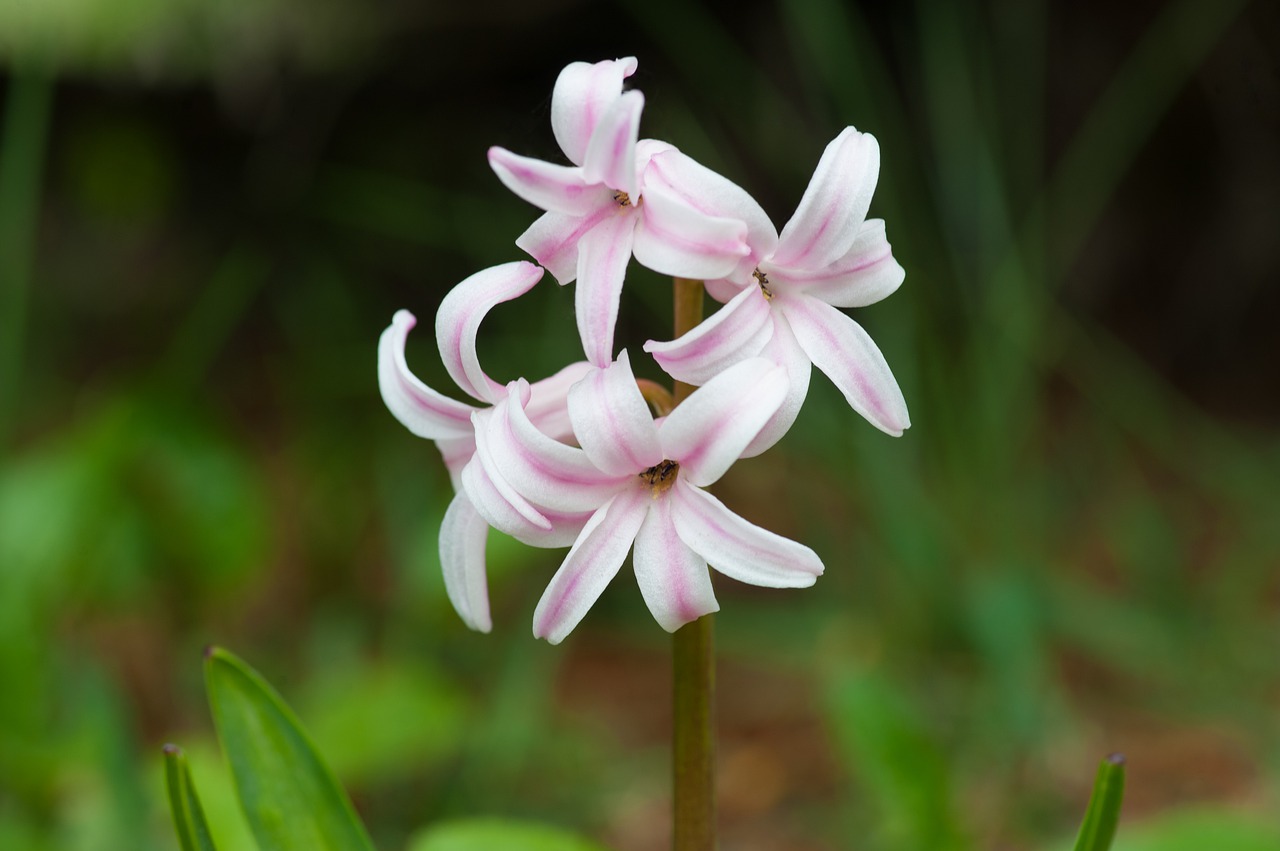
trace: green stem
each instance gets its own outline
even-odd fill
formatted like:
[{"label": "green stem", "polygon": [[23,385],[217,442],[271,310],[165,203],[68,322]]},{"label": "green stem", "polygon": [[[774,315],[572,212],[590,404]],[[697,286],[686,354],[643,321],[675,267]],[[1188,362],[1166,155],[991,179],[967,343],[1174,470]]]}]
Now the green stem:
[{"label": "green stem", "polygon": [[[675,851],[712,851],[716,843],[715,769],[715,700],[714,626],[713,615],[706,615],[676,631],[673,637],[673,692],[674,696],[673,763],[673,815]],[[704,288],[700,281],[676,278],[674,288],[675,335],[679,337],[699,323],[703,313]],[[688,397],[694,388],[677,381],[674,394],[676,404]]]},{"label": "green stem", "polygon": [[52,97],[52,77],[37,68],[17,67],[12,73],[4,117],[3,134],[0,138],[0,444],[4,440],[16,417],[21,395],[20,383],[27,301],[34,255],[40,186]]}]

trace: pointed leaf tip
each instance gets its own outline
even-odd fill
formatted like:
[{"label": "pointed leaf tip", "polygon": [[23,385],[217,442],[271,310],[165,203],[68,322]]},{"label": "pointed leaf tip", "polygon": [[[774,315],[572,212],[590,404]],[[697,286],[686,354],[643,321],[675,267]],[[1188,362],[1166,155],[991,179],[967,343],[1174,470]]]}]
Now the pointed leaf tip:
[{"label": "pointed leaf tip", "polygon": [[231,769],[242,808],[260,847],[288,851],[373,851],[372,844],[347,795],[320,756],[291,709],[259,673],[230,652],[217,648],[205,658],[206,687],[217,733]]},{"label": "pointed leaf tip", "polygon": [[1117,828],[1122,804],[1125,780],[1125,756],[1117,752],[1104,757],[1099,766],[1091,798],[1073,851],[1109,851]]},{"label": "pointed leaf tip", "polygon": [[183,751],[179,746],[170,743],[164,745],[166,784],[175,829],[182,851],[216,851],[190,772],[189,766]]}]

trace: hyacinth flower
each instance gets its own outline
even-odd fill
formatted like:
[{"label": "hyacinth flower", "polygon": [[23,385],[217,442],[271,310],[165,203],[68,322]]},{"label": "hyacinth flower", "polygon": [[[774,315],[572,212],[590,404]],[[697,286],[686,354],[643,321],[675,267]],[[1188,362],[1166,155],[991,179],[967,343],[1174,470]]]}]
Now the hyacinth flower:
[{"label": "hyacinth flower", "polygon": [[[449,398],[426,385],[408,369],[404,344],[417,319],[409,312],[401,309],[379,339],[378,376],[382,398],[393,415],[414,434],[434,441],[440,449],[456,493],[445,513],[440,532],[439,549],[447,596],[467,627],[488,633],[492,628],[484,563],[488,524],[476,510],[461,483],[463,471],[478,450],[473,417],[482,407]],[[544,270],[531,263],[520,261],[497,266],[474,274],[456,286],[441,303],[436,316],[436,337],[444,367],[459,389],[483,406],[502,404],[509,389],[490,378],[480,366],[475,347],[479,325],[492,307],[524,294],[540,280]],[[567,390],[591,369],[588,363],[578,362],[528,387],[522,403],[532,426],[557,439],[571,436],[567,410]],[[524,540],[543,546],[562,546],[571,543],[589,516],[539,515],[522,523],[508,522]],[[504,486],[486,479],[475,481],[473,488],[484,489],[490,504],[497,504]]]},{"label": "hyacinth flower", "polygon": [[[717,482],[776,411],[788,391],[785,370],[763,359],[748,359],[720,373],[663,418],[654,419],[637,386],[626,352],[606,369],[594,369],[568,392],[569,415],[580,448],[557,442],[534,425],[525,406],[527,395],[516,388],[490,410],[477,415],[477,438],[486,446],[467,467],[489,466],[531,504],[568,515],[591,513],[534,611],[533,635],[557,644],[574,629],[619,570],[634,543],[633,567],[643,598],[658,623],[669,632],[718,608],[707,565],[739,581],[767,587],[808,587],[824,569],[812,549],[747,522],[702,488]],[[492,493],[471,493],[477,509],[501,529],[508,501],[491,504]]]},{"label": "hyacinth flower", "polygon": [[879,147],[874,137],[849,127],[828,145],[793,217],[779,234],[757,202],[735,184],[687,159],[669,158],[654,162],[645,174],[650,187],[662,185],[708,215],[737,217],[745,221],[750,252],[727,277],[706,282],[708,292],[725,305],[700,325],[672,342],[648,341],[644,347],[673,379],[701,386],[726,367],[745,358],[763,356],[787,368],[791,391],[776,415],[747,450],[750,456],[770,447],[792,424],[807,393],[812,365],[824,372],[842,393],[850,406],[882,431],[898,437],[910,424],[905,400],[881,352],[862,327],[838,308],[864,307],[888,296],[898,288],[906,275],[891,253],[883,220],[866,218],[879,170]]},{"label": "hyacinth flower", "polygon": [[517,155],[497,146],[489,150],[489,162],[502,182],[523,199],[546,211],[516,241],[563,285],[576,281],[575,312],[585,354],[592,364],[603,368],[613,361],[613,340],[625,270],[633,254],[639,263],[662,274],[697,279],[718,278],[730,273],[748,252],[744,223],[733,217],[709,216],[688,205],[666,184],[651,186],[644,177],[653,159],[676,150],[664,142],[637,139],[644,98],[640,91],[622,91],[623,81],[637,69],[634,57],[596,63],[573,62],[561,72],[554,87],[551,110],[553,134],[572,166],[559,165]]}]

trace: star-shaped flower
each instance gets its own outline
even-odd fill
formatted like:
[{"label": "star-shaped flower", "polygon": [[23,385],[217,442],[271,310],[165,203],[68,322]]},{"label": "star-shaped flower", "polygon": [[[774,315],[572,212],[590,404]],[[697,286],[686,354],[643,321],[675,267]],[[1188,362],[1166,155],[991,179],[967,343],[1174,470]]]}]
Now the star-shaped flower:
[{"label": "star-shaped flower", "polygon": [[489,150],[489,163],[503,183],[520,197],[546,211],[516,242],[565,285],[577,279],[575,306],[578,328],[588,360],[601,368],[612,362],[614,333],[626,267],[632,255],[642,264],[662,274],[700,279],[727,275],[747,252],[744,223],[732,218],[708,216],[687,205],[665,185],[650,187],[644,176],[652,160],[675,148],[661,141],[637,139],[644,98],[640,91],[622,91],[623,81],[636,70],[635,58],[593,63],[573,62],[557,78],[552,99],[552,128],[558,143],[573,166],[565,166],[520,156],[497,146]]},{"label": "star-shaped flower", "polygon": [[725,279],[707,281],[708,291],[726,306],[688,333],[671,342],[649,341],[644,347],[674,379],[701,385],[727,366],[745,358],[763,356],[787,368],[791,390],[776,415],[747,450],[749,456],[767,449],[791,426],[808,391],[811,364],[828,374],[853,409],[889,435],[900,435],[910,423],[904,398],[881,352],[862,327],[836,308],[863,307],[884,298],[896,290],[906,274],[892,256],[882,219],[865,219],[878,176],[880,151],[874,137],[849,127],[827,146],[796,211],[779,235],[758,203],[735,184],[688,159],[667,157],[650,165],[646,177],[648,187],[666,186],[686,203],[709,215],[737,217],[747,223],[750,252]]},{"label": "star-shaped flower", "polygon": [[[569,391],[569,414],[580,449],[556,441],[534,427],[523,405],[524,394],[515,390],[477,421],[477,436],[486,447],[467,467],[490,467],[534,506],[566,513],[592,512],[535,609],[533,634],[557,644],[578,624],[633,550],[634,569],[643,597],[658,623],[669,632],[718,608],[707,566],[743,582],[770,587],[811,586],[824,567],[812,549],[746,522],[703,489],[718,480],[772,416],[788,391],[785,370],[763,359],[748,359],[716,376],[665,417],[655,422],[644,402],[624,351],[610,367],[591,371]],[[491,505],[487,494],[471,493],[479,512],[501,529],[505,503]]]}]

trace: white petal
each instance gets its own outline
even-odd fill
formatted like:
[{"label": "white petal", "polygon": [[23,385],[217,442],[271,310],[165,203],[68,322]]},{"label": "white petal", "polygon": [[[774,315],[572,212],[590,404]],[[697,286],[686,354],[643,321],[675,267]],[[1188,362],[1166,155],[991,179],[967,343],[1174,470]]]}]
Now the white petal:
[{"label": "white petal", "polygon": [[678,339],[668,342],[647,341],[642,348],[651,354],[664,371],[674,379],[693,385],[701,385],[737,362],[758,355],[773,334],[773,323],[769,304],[757,285],[742,290],[720,310]]},{"label": "white petal", "polygon": [[663,461],[662,450],[652,416],[638,388],[625,349],[615,363],[602,370],[594,370],[569,392],[568,407],[574,433],[579,444],[596,467],[611,475],[634,475]]},{"label": "white petal", "polygon": [[588,146],[599,119],[620,95],[624,79],[634,73],[638,64],[634,57],[595,63],[575,62],[563,68],[552,92],[551,119],[554,136],[569,160],[579,165],[583,164]]},{"label": "white petal", "polygon": [[[525,524],[546,531],[551,529],[551,522],[508,482],[501,467],[495,460],[490,448],[489,430],[495,417],[495,408],[475,412],[472,419],[476,437],[476,454],[462,471],[462,480],[472,502],[494,527],[514,536]],[[475,467],[483,470],[484,478],[480,479]],[[513,512],[520,520],[512,518]]]},{"label": "white petal", "polygon": [[721,477],[755,437],[781,404],[787,393],[787,377],[784,369],[762,358],[752,358],[729,368],[700,388],[682,402],[659,425],[659,434],[665,458],[678,462],[680,479],[701,486],[709,485]]},{"label": "white petal", "polygon": [[773,312],[773,335],[759,355],[764,358],[785,368],[788,378],[788,393],[776,412],[742,453],[742,458],[755,457],[770,448],[785,435],[797,418],[807,394],[810,382],[812,364],[808,356],[797,342],[786,318],[779,312]]},{"label": "white petal", "polygon": [[886,238],[884,220],[872,219],[863,223],[849,252],[830,266],[818,270],[795,273],[785,270],[776,273],[786,278],[786,282],[806,294],[837,307],[848,308],[863,307],[879,301],[896,291],[905,278],[905,271],[892,255],[891,247]]},{"label": "white petal", "polygon": [[520,495],[539,508],[567,512],[593,511],[613,496],[623,477],[606,474],[597,469],[583,450],[554,440],[541,432],[529,421],[518,394],[513,393],[492,409],[494,415],[487,417],[484,434],[477,434],[477,445],[483,445],[487,456],[484,466],[492,479],[496,473]]},{"label": "white petal", "polygon": [[470,629],[488,633],[492,628],[486,578],[485,552],[489,525],[470,502],[464,491],[459,491],[450,503],[443,519],[439,539],[439,551],[446,592],[456,612]]},{"label": "white petal", "polygon": [[651,501],[647,490],[634,486],[621,492],[598,510],[588,521],[537,605],[533,621],[533,635],[556,645],[576,627],[619,570],[649,509]]},{"label": "white petal", "polygon": [[393,415],[415,435],[431,439],[470,438],[472,431],[471,420],[472,406],[443,396],[423,383],[408,370],[404,349],[408,333],[416,324],[416,319],[409,311],[401,310],[394,315],[392,323],[381,335],[378,350],[378,377],[380,391],[384,402]]},{"label": "white petal", "polygon": [[850,406],[874,425],[889,434],[899,437],[910,424],[905,400],[882,353],[864,330],[852,319],[832,306],[802,293],[774,299],[789,322],[798,342],[815,365],[828,376],[845,397]]},{"label": "white petal", "polygon": [[580,238],[606,217],[615,214],[617,206],[610,197],[608,203],[587,216],[571,216],[559,213],[547,212],[537,219],[516,241],[517,246],[528,253],[551,273],[560,285],[571,283],[577,276]]},{"label": "white petal", "polygon": [[434,441],[441,454],[444,462],[449,473],[452,485],[456,491],[462,487],[460,476],[463,468],[475,454],[475,447],[474,432],[466,437]]},{"label": "white petal", "polygon": [[598,183],[626,193],[634,200],[639,193],[636,151],[640,118],[644,103],[644,95],[638,91],[629,91],[616,100],[603,115],[594,130],[584,158],[582,173],[588,183]]},{"label": "white petal", "polygon": [[580,168],[553,164],[540,160],[521,156],[499,147],[491,147],[487,155],[492,169],[506,187],[526,201],[544,210],[579,216],[586,215],[611,199],[613,195],[596,181],[586,178]]},{"label": "white petal", "polygon": [[649,609],[661,626],[669,633],[702,616],[719,610],[706,560],[691,549],[679,538],[672,521],[672,500],[660,497],[653,502],[635,540],[633,560],[637,581]]},{"label": "white petal", "polygon": [[546,525],[536,525],[515,509],[498,490],[478,458],[474,458],[463,467],[459,478],[473,506],[491,526],[531,546],[545,548],[569,546],[578,536],[590,513],[555,512],[544,509],[541,513]]},{"label": "white petal", "polygon": [[529,419],[541,432],[558,441],[573,437],[573,430],[568,411],[567,398],[570,388],[596,368],[587,362],[581,361],[564,368],[552,376],[532,384],[530,388],[530,399],[525,409]]},{"label": "white petal", "polygon": [[867,213],[878,176],[879,164],[879,147],[874,137],[849,127],[827,146],[795,214],[784,228],[771,262],[792,269],[814,269],[827,266],[847,253]]},{"label": "white petal", "polygon": [[741,187],[675,149],[654,156],[642,175],[642,194],[657,186],[664,189],[690,207],[708,216],[744,221],[747,227],[745,240],[752,252],[742,260],[747,264],[744,274],[749,276],[755,264],[773,253],[778,240],[777,231],[768,216],[756,201]]},{"label": "white petal", "polygon": [[779,588],[811,586],[824,569],[821,561],[812,549],[750,523],[731,511],[713,496],[680,480],[671,490],[673,523],[681,540],[708,562],[716,570],[739,581],[758,586]]},{"label": "white petal", "polygon": [[530,290],[542,277],[543,269],[531,263],[519,261],[493,267],[471,275],[452,289],[442,301],[436,315],[436,336],[442,360],[448,373],[462,390],[478,400],[494,403],[505,395],[502,385],[489,378],[481,368],[476,352],[476,339],[480,324],[489,311],[496,305],[514,299]]},{"label": "white petal", "polygon": [[614,334],[626,268],[630,259],[636,218],[631,207],[618,207],[616,213],[603,219],[598,225],[583,235],[579,242],[578,282],[575,294],[575,310],[578,328],[586,357],[593,364],[603,369],[613,361]]},{"label": "white petal", "polygon": [[726,277],[737,268],[741,260],[751,253],[746,241],[746,224],[736,219],[709,216],[687,205],[667,188],[656,185],[646,189],[640,209],[641,221],[636,230],[635,255],[638,262],[658,273],[701,280]]}]

